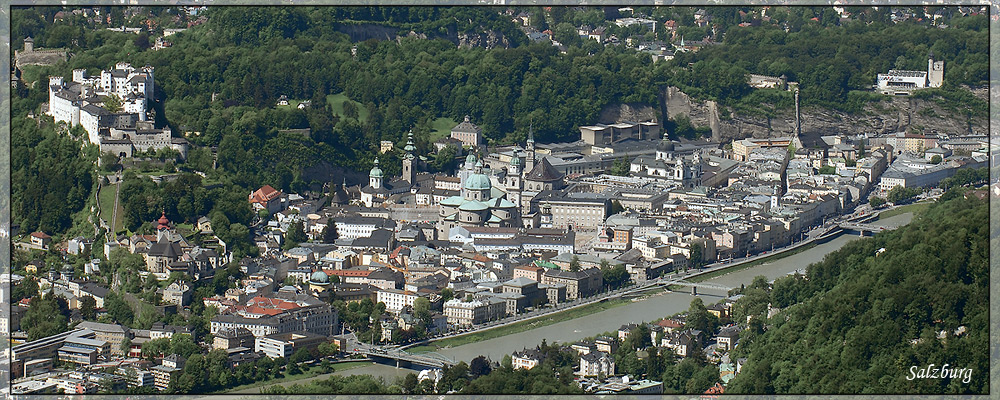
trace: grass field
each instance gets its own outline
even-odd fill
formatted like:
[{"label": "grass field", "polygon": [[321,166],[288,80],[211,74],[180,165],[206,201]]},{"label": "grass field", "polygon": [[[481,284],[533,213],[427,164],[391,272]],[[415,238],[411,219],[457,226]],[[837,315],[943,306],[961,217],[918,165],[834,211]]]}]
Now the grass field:
[{"label": "grass field", "polygon": [[[98,196],[99,202],[99,206],[101,210],[101,218],[105,220],[109,226],[112,224],[114,214],[115,192],[118,185],[106,185],[102,187]],[[122,220],[123,210],[120,204],[119,204],[117,221],[115,221],[114,232],[117,232],[123,228],[123,222]]]},{"label": "grass field", "polygon": [[450,118],[442,117],[435,119],[432,123],[432,131],[429,136],[428,141],[432,143],[440,139],[450,135],[451,131],[458,123]]},{"label": "grass field", "polygon": [[296,100],[288,99],[288,105],[283,106],[281,105],[276,105],[276,108],[293,108],[291,109],[297,108],[300,103],[304,101],[305,100]]},{"label": "grass field", "polygon": [[286,375],[281,378],[251,383],[226,390],[219,393],[234,393],[241,392],[244,394],[257,394],[260,388],[277,384],[289,384],[308,379],[341,371],[357,368],[368,365],[371,365],[371,361],[358,361],[354,362],[348,362],[332,364],[332,371],[328,373],[321,372],[319,366],[311,367],[307,369],[304,368],[302,374],[294,375]]},{"label": "grass field", "polygon": [[619,298],[593,304],[548,315],[527,321],[519,322],[467,335],[445,339],[428,344],[409,348],[407,352],[416,353],[435,351],[441,348],[458,346],[518,333],[582,317],[630,303],[631,301]]},{"label": "grass field", "polygon": [[327,103],[331,105],[333,110],[334,115],[344,116],[344,102],[350,101],[356,105],[358,109],[358,118],[360,122],[366,122],[369,115],[369,110],[361,103],[351,100],[343,93],[336,94],[327,96]]},{"label": "grass field", "polygon": [[30,85],[38,80],[43,71],[46,67],[39,66],[35,65],[26,65],[20,67],[21,71],[21,75],[20,79],[26,84]]},{"label": "grass field", "polygon": [[915,217],[924,211],[931,206],[932,202],[921,202],[900,207],[880,213],[878,219],[888,218],[899,215],[907,213],[913,213]]}]

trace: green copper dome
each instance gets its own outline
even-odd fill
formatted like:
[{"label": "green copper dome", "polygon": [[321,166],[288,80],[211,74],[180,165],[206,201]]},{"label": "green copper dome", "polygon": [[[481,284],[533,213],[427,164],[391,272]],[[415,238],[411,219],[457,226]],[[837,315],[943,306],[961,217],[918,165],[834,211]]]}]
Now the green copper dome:
[{"label": "green copper dome", "polygon": [[311,275],[310,279],[310,283],[317,284],[325,284],[329,283],[329,276],[325,272],[321,271],[316,271]]},{"label": "green copper dome", "polygon": [[465,184],[465,188],[469,190],[489,190],[492,188],[492,184],[488,176],[484,174],[471,174],[466,180]]},{"label": "green copper dome", "polygon": [[370,173],[370,177],[373,178],[382,178],[383,176],[383,172],[379,167],[379,162],[377,158],[376,158],[374,162],[374,167],[371,169]]}]

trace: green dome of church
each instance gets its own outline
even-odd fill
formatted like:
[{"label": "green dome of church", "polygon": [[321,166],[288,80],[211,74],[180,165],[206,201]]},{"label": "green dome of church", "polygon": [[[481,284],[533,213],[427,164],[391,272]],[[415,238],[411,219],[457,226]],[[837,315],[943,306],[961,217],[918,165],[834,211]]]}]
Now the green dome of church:
[{"label": "green dome of church", "polygon": [[329,276],[325,272],[321,271],[316,271],[311,275],[310,279],[310,283],[317,284],[325,284],[329,283]]},{"label": "green dome of church", "polygon": [[492,189],[492,184],[488,176],[484,174],[471,174],[466,180],[465,185],[465,189],[472,190],[488,190]]},{"label": "green dome of church", "polygon": [[383,176],[383,172],[379,167],[379,162],[377,158],[376,158],[374,162],[374,167],[371,169],[370,173],[370,177],[373,178],[382,178]]}]

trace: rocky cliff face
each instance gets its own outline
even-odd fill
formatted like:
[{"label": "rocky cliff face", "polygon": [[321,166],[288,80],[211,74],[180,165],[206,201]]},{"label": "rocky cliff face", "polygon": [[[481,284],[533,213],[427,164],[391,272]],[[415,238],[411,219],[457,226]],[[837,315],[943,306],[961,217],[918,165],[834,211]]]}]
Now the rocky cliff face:
[{"label": "rocky cliff face", "polygon": [[[987,134],[988,123],[985,117],[970,119],[963,115],[954,114],[942,108],[934,101],[905,97],[895,97],[887,101],[868,104],[862,114],[850,114],[818,107],[804,108],[801,112],[801,137],[804,145],[809,145],[823,135],[872,133],[881,134],[905,131],[911,128],[920,129],[928,133],[964,134],[968,133]],[[661,115],[668,115],[671,119],[682,114],[688,116],[693,125],[711,127],[713,141],[728,142],[734,139],[786,136],[794,134],[795,128],[794,110],[786,110],[771,118],[766,116],[734,114],[721,115],[718,105],[713,101],[695,101],[675,87],[668,87],[663,90],[661,105]],[[983,90],[972,90],[978,97],[986,99],[987,93]]]},{"label": "rocky cliff face", "polygon": [[626,121],[639,122],[654,120],[658,121],[656,109],[651,106],[644,104],[625,103],[625,104],[614,105],[605,107],[600,113],[598,123],[607,124],[612,124]]}]

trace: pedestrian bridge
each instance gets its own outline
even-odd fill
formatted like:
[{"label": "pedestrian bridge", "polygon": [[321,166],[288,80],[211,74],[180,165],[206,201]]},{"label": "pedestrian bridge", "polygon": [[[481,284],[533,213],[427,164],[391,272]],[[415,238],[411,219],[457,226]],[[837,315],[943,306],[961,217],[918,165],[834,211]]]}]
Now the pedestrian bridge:
[{"label": "pedestrian bridge", "polygon": [[445,356],[435,352],[416,354],[409,353],[399,349],[375,346],[375,347],[366,346],[366,347],[357,349],[355,353],[364,355],[373,359],[383,359],[396,360],[397,367],[406,366],[403,364],[416,365],[438,368],[455,365],[455,361]]},{"label": "pedestrian bridge", "polygon": [[657,282],[652,286],[668,287],[671,286],[677,286],[690,287],[692,294],[698,294],[697,290],[700,288],[704,289],[724,292],[728,292],[734,288],[714,283],[704,282],[692,282],[681,279],[676,280],[672,280]]},{"label": "pedestrian bridge", "polygon": [[863,235],[866,233],[876,233],[884,231],[887,229],[885,226],[876,225],[872,224],[849,222],[844,222],[837,225],[844,230],[849,230],[858,232]]}]

